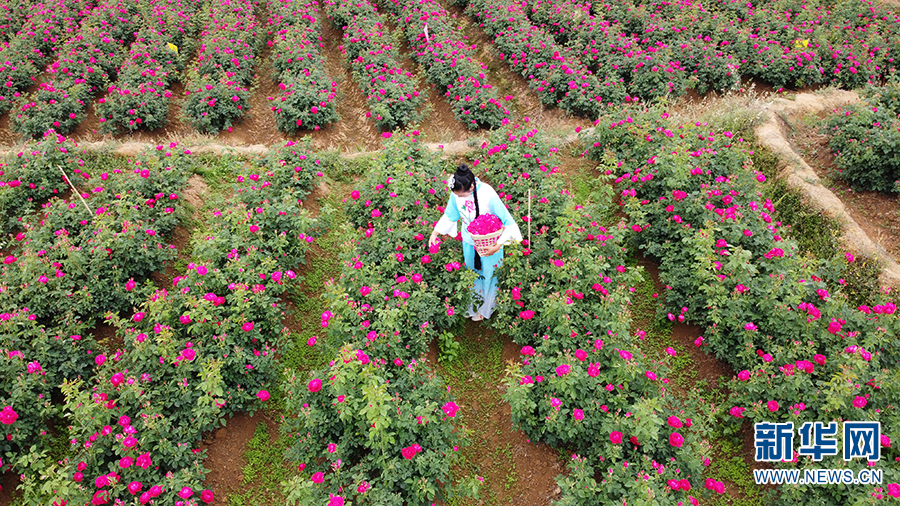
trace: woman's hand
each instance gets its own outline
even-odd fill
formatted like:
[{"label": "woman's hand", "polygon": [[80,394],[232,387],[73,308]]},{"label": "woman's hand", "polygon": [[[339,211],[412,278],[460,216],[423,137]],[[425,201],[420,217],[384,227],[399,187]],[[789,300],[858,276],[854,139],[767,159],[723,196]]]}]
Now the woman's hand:
[{"label": "woman's hand", "polygon": [[433,231],[431,234],[429,241],[429,246],[433,246],[438,244],[439,242],[439,235],[437,231]]},{"label": "woman's hand", "polygon": [[489,247],[486,251],[486,255],[482,255],[485,256],[491,256],[497,253],[502,247],[501,245],[497,244],[496,245]]}]

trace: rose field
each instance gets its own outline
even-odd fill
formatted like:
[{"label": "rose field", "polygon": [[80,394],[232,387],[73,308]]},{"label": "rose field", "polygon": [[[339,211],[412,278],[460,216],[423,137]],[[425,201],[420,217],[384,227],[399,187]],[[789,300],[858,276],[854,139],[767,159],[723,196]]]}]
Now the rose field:
[{"label": "rose field", "polygon": [[[332,506],[860,505],[900,503],[900,264],[900,4],[856,0],[583,2],[572,0],[0,0],[0,506],[128,505],[189,506],[311,505]],[[428,238],[451,198],[447,180],[461,162],[494,188],[526,238],[504,248],[495,313],[480,322],[465,318],[477,275],[466,268],[460,234],[429,247]],[[802,435],[806,422],[835,423],[838,442],[851,422],[878,422],[869,457],[815,456],[823,432],[794,437],[792,453],[761,462],[754,423],[789,423]],[[754,471],[817,471],[880,472],[880,483],[756,484]],[[475,230],[495,230],[497,217],[478,222]]]}]

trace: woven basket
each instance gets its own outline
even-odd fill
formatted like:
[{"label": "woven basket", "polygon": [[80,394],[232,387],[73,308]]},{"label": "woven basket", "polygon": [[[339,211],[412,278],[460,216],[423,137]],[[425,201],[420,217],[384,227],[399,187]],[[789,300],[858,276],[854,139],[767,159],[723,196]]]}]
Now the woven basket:
[{"label": "woven basket", "polygon": [[480,256],[484,257],[487,249],[496,245],[498,239],[506,227],[502,227],[496,231],[486,235],[480,235],[470,234],[473,239],[475,248]]}]

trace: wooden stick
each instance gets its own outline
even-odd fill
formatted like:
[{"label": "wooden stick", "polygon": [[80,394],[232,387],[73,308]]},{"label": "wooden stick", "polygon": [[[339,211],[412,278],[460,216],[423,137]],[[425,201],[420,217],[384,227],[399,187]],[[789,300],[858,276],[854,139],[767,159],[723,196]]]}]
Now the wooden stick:
[{"label": "wooden stick", "polygon": [[64,178],[69,184],[75,194],[79,197],[91,216],[93,217],[93,213],[84,199],[76,188],[70,180],[62,167],[58,165],[58,167],[63,174]]},{"label": "wooden stick", "polygon": [[528,194],[528,247],[530,250],[532,245],[531,242],[531,190],[529,187]]}]

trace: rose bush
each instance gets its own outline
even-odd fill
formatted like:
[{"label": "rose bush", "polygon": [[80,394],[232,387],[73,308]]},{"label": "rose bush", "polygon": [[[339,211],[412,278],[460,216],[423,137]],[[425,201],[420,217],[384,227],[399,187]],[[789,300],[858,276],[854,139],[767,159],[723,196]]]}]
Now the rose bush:
[{"label": "rose bush", "polygon": [[4,217],[0,230],[4,237],[0,243],[5,245],[8,241],[5,236],[17,228],[25,215],[35,210],[49,197],[63,193],[70,188],[63,178],[62,167],[72,178],[77,174],[88,174],[80,169],[84,164],[73,143],[51,129],[46,132],[42,140],[38,142],[32,141],[25,144],[21,150],[7,155],[0,170],[0,216]]},{"label": "rose bush", "polygon": [[839,177],[847,182],[855,190],[893,191],[900,178],[900,154],[897,150],[900,122],[896,117],[900,111],[900,83],[893,83],[881,88],[868,87],[861,94],[864,102],[857,104],[851,104],[834,111],[823,128],[823,132],[829,135],[829,148],[835,155],[834,161]]},{"label": "rose bush", "polygon": [[[288,394],[289,410],[299,415],[284,422],[283,430],[293,441],[287,457],[300,467],[301,474],[286,485],[287,499],[304,504],[335,497],[378,503],[402,501],[422,505],[458,495],[472,495],[478,487],[474,477],[455,482],[450,470],[456,461],[461,434],[453,428],[458,408],[440,382],[421,362],[431,340],[460,320],[456,307],[469,305],[474,274],[459,267],[460,247],[454,240],[429,249],[425,242],[448,192],[441,176],[448,164],[438,155],[420,147],[416,132],[392,135],[348,200],[347,213],[358,234],[342,257],[342,275],[325,287],[329,308],[321,317],[336,358],[325,370],[311,371],[310,376],[293,374],[283,388]],[[360,434],[356,427],[369,427]]]},{"label": "rose bush", "polygon": [[187,155],[163,156],[160,146],[136,157],[131,171],[115,169],[110,173],[94,174],[95,186],[83,195],[93,216],[80,201],[52,200],[45,205],[42,214],[29,216],[22,222],[23,231],[14,237],[18,261],[2,267],[0,274],[7,286],[17,288],[0,291],[0,300],[4,307],[29,307],[42,321],[57,316],[67,315],[90,322],[107,310],[127,310],[148,295],[142,283],[174,254],[172,247],[159,241],[178,224],[180,203],[178,195],[186,185],[192,162]]},{"label": "rose bush", "polygon": [[273,101],[272,108],[280,131],[290,134],[304,130],[316,130],[339,120],[336,109],[337,83],[326,73],[321,52],[323,44],[318,23],[318,3],[313,1],[300,5],[283,0],[269,2],[270,14],[267,32],[275,37],[267,44],[274,49],[271,58],[277,73],[273,78],[282,92],[281,97],[267,97]]},{"label": "rose bush", "polygon": [[425,68],[429,80],[440,88],[451,103],[456,117],[470,129],[485,128],[496,128],[508,122],[510,112],[497,96],[495,89],[489,84],[486,76],[487,66],[474,60],[472,54],[474,48],[463,41],[468,38],[453,27],[450,15],[434,0],[386,0],[381,3],[391,14],[398,26],[403,26],[406,38],[415,50],[413,54],[417,62]]},{"label": "rose bush", "polygon": [[94,360],[86,351],[97,350],[98,344],[87,333],[87,326],[79,322],[69,322],[50,327],[46,327],[38,322],[34,313],[24,310],[0,313],[0,325],[4,330],[0,334],[0,349],[4,350],[0,362],[0,410],[9,406],[8,413],[15,412],[15,416],[1,423],[0,452],[6,463],[17,469],[27,469],[32,445],[36,447],[37,452],[49,450],[53,443],[54,432],[50,424],[55,424],[62,410],[60,405],[52,400],[60,394],[59,387],[65,380],[75,380],[89,375],[94,365]]},{"label": "rose bush", "polygon": [[368,1],[343,3],[326,0],[325,12],[335,25],[343,29],[344,43],[339,47],[352,68],[354,78],[366,97],[369,108],[367,117],[371,116],[378,127],[387,130],[403,127],[416,121],[419,117],[416,111],[421,101],[420,94],[411,73],[403,70],[398,62],[399,54],[374,4]]},{"label": "rose bush", "polygon": [[[6,447],[4,457],[22,477],[25,500],[40,503],[67,501],[80,503],[178,501],[190,506],[209,502],[211,491],[201,491],[206,470],[201,466],[204,455],[194,443],[236,411],[254,411],[277,378],[274,356],[276,347],[283,347],[280,300],[318,229],[294,198],[260,201],[253,213],[264,230],[250,231],[246,205],[237,193],[220,208],[212,210],[205,233],[194,238],[193,259],[184,274],[175,278],[171,288],[155,288],[129,280],[122,286],[108,280],[109,290],[138,295],[127,306],[106,314],[124,348],[102,354],[93,340],[80,335],[86,327],[63,311],[41,317],[24,310],[0,314],[1,320],[31,330],[14,333],[12,342],[0,345],[19,351],[0,362],[5,374],[0,397],[10,408],[0,417],[14,425],[24,421]],[[190,155],[171,152],[175,145],[159,146],[129,162],[134,170],[100,173],[100,185],[92,190],[87,200],[100,216],[80,221],[76,208],[46,214],[43,224],[23,234],[29,249],[45,238],[35,232],[65,224],[74,236],[89,235],[95,226],[116,233],[128,223],[153,221],[154,229],[140,229],[143,237],[155,238],[178,223],[170,217],[179,199],[176,190],[184,185],[190,172]],[[67,458],[57,463],[44,461],[38,452],[49,443],[41,431],[49,417],[69,416],[72,445]],[[115,254],[97,248],[96,266],[105,266],[109,277],[145,268],[138,251],[129,253],[135,264],[113,265]],[[52,395],[65,395],[66,404],[23,402],[24,396]],[[43,297],[60,307],[75,298],[51,291]],[[4,267],[4,277],[21,261],[30,258],[27,253]],[[58,319],[60,327],[44,328],[43,322]],[[36,451],[10,453],[36,444]],[[98,310],[115,308],[114,302],[105,302]],[[97,221],[109,217],[111,225]],[[3,299],[3,308],[13,304]]]},{"label": "rose bush", "polygon": [[96,108],[101,123],[100,132],[114,133],[122,129],[132,132],[141,128],[149,130],[160,128],[166,124],[169,102],[172,92],[168,89],[173,81],[177,66],[174,56],[164,48],[174,39],[170,36],[153,30],[143,30],[136,33],[137,38],[130,48],[129,53],[122,61],[117,70],[118,80],[107,88],[108,95],[99,99]]},{"label": "rose bush", "polygon": [[556,43],[548,33],[533,25],[527,16],[526,10],[521,3],[504,0],[479,0],[468,3],[467,12],[480,21],[480,25],[491,35],[501,52],[500,58],[507,61],[511,68],[529,80],[529,86],[537,92],[542,103],[558,107],[573,114],[590,118],[596,117],[602,107],[610,103],[621,103],[625,98],[625,89],[620,80],[612,79],[601,74],[595,75],[578,60],[574,52]]},{"label": "rose bush", "polygon": [[308,194],[317,178],[323,175],[324,166],[319,158],[310,148],[311,144],[310,139],[306,138],[298,142],[288,140],[284,145],[272,146],[256,170],[244,171],[237,176],[238,190],[241,195],[241,200],[253,209],[266,200],[279,200],[284,196],[292,197],[299,202]]},{"label": "rose bush", "polygon": [[[722,416],[736,422],[731,431],[744,419],[805,422],[856,419],[880,420],[883,433],[894,439],[897,433],[897,393],[891,386],[897,372],[885,367],[881,360],[895,361],[900,350],[884,337],[898,325],[894,304],[885,299],[853,309],[842,291],[843,276],[853,256],[817,259],[800,254],[797,245],[775,218],[775,207],[762,193],[763,174],[752,170],[748,144],[730,132],[713,132],[701,123],[678,125],[666,123],[667,115],[654,109],[615,111],[597,121],[611,126],[583,136],[591,154],[618,171],[623,206],[634,223],[632,241],[660,263],[660,279],[668,288],[660,316],[675,313],[706,328],[695,344],[714,353],[741,373],[729,383],[731,397]],[[816,505],[830,495],[846,500],[850,489],[817,493],[804,489],[807,496],[793,492],[780,496],[784,504],[800,499]],[[613,130],[618,133],[605,157],[600,157],[600,148]],[[810,459],[803,457],[790,465],[807,466]]]},{"label": "rose bush", "polygon": [[346,499],[382,504],[400,501],[409,504],[424,505],[463,493],[472,483],[451,484],[451,467],[457,459],[459,447],[464,441],[454,427],[457,416],[452,398],[439,379],[420,371],[421,364],[397,365],[372,357],[347,345],[324,371],[312,371],[313,380],[309,381],[293,376],[286,385],[289,411],[298,413],[298,418],[286,419],[281,430],[293,440],[287,454],[292,461],[299,462],[303,472],[287,484],[288,498],[306,504],[323,501],[338,493]]}]

